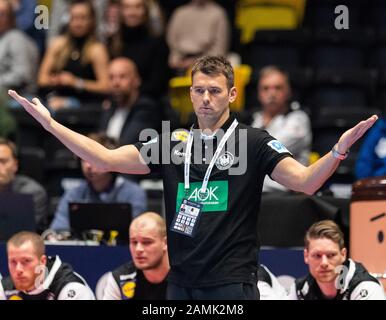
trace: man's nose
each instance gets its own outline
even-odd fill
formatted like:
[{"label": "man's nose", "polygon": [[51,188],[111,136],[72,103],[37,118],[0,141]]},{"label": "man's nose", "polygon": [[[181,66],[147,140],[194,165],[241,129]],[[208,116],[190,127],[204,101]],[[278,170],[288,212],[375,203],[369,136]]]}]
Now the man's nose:
[{"label": "man's nose", "polygon": [[328,265],[329,261],[328,263],[328,259],[326,255],[323,255],[322,258],[322,265],[324,266]]},{"label": "man's nose", "polygon": [[23,271],[22,267],[20,263],[17,263],[16,266],[16,268],[15,268],[18,273],[21,273]]},{"label": "man's nose", "polygon": [[137,243],[135,247],[135,250],[138,251],[143,251],[143,247],[141,243]]},{"label": "man's nose", "polygon": [[276,91],[275,89],[272,89],[268,91],[269,97],[271,98],[275,97],[277,92]]},{"label": "man's nose", "polygon": [[208,103],[210,99],[210,95],[208,90],[205,90],[203,95],[203,99],[204,101],[208,101]]}]

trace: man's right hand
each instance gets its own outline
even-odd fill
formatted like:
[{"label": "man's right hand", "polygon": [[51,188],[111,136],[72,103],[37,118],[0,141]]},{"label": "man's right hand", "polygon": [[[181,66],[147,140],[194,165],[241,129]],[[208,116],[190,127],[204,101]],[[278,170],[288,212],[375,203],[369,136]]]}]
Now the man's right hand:
[{"label": "man's right hand", "polygon": [[128,145],[112,150],[106,148],[97,142],[64,126],[53,120],[47,108],[36,98],[32,99],[32,103],[12,90],[8,90],[9,95],[22,105],[26,111],[32,115],[43,127],[58,139],[70,150],[80,158],[92,164],[101,170],[106,171],[112,171],[131,174],[146,174],[150,172],[150,169],[142,158],[137,148],[133,145]]},{"label": "man's right hand", "polygon": [[20,104],[23,106],[26,111],[30,114],[48,131],[51,124],[52,118],[48,109],[42,104],[38,98],[33,98],[31,103],[28,99],[19,95],[16,91],[12,90],[8,90],[8,94]]}]

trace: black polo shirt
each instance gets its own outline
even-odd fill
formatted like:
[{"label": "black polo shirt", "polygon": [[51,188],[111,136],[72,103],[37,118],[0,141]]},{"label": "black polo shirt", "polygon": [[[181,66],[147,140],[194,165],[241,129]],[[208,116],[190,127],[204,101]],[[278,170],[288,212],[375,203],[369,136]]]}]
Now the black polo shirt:
[{"label": "black polo shirt", "polygon": [[[256,284],[257,278],[256,258],[258,249],[257,243],[257,220],[261,197],[261,191],[265,175],[271,173],[279,161],[291,155],[283,146],[265,131],[239,124],[228,140],[210,175],[207,197],[201,202],[196,193],[200,189],[207,168],[221,138],[221,132],[225,133],[235,119],[232,114],[213,139],[203,139],[199,132],[194,133],[190,171],[190,188],[186,196],[189,200],[204,203],[196,234],[193,238],[170,230],[171,223],[184,197],[184,161],[188,131],[176,131],[171,134],[164,134],[144,144],[139,142],[135,145],[144,157],[153,155],[152,162],[148,165],[151,170],[161,170],[163,178],[166,218],[168,230],[168,249],[171,267],[167,280],[180,286],[191,287],[212,286],[238,282],[246,282]],[[170,157],[170,164],[165,164]]]},{"label": "black polo shirt", "polygon": [[143,273],[143,271],[136,268],[133,262],[129,262],[122,265],[112,271],[112,275],[117,285],[120,289],[121,295],[122,300],[166,300],[166,288],[167,288],[165,279],[159,283],[152,283],[147,280]]}]

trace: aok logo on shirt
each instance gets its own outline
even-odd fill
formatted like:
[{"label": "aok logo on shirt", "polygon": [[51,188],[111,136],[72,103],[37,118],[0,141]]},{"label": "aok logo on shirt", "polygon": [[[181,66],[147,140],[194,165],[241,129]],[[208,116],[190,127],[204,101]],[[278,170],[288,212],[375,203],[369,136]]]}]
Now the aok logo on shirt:
[{"label": "aok logo on shirt", "polygon": [[209,181],[207,189],[203,195],[200,191],[201,185],[202,187],[202,182],[198,182],[190,183],[190,188],[186,194],[183,183],[179,183],[178,186],[177,194],[176,211],[178,211],[181,205],[183,199],[186,198],[187,200],[197,202],[203,204],[202,212],[225,211],[228,209],[228,181]]}]

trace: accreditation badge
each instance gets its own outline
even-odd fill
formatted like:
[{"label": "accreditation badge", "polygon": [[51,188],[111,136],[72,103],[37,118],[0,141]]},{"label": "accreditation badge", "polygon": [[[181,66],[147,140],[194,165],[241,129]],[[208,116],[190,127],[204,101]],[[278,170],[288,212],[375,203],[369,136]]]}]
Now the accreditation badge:
[{"label": "accreditation badge", "polygon": [[197,202],[190,201],[186,199],[183,199],[181,205],[174,218],[171,225],[171,231],[173,231],[190,237],[194,237],[197,229],[198,222],[200,218],[202,213],[202,209],[203,205]]}]

